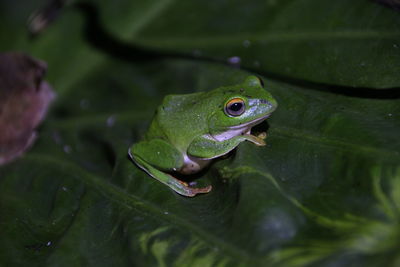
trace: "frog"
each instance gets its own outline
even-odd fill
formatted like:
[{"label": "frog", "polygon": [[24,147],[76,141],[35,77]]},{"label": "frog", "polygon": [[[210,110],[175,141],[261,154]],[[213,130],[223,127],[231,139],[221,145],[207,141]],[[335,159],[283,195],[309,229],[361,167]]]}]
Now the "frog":
[{"label": "frog", "polygon": [[233,85],[219,87],[210,91],[184,94],[167,95],[157,109],[143,140],[133,144],[128,151],[131,160],[151,177],[166,185],[178,194],[188,197],[208,193],[212,190],[212,185],[201,187],[195,187],[176,176],[189,176],[199,172],[209,165],[213,160],[225,156],[243,142],[248,141],[258,146],[265,146],[265,132],[255,136],[251,132],[252,127],[266,120],[277,107],[277,101],[265,88],[263,81],[258,76],[250,75],[240,83]]}]

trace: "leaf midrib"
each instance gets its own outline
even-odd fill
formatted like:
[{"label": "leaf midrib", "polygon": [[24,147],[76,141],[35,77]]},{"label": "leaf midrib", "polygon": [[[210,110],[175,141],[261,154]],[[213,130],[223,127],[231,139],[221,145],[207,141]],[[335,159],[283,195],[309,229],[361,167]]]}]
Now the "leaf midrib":
[{"label": "leaf midrib", "polygon": [[26,160],[37,161],[41,164],[51,164],[52,166],[56,165],[62,168],[68,169],[71,172],[81,174],[77,177],[76,175],[70,175],[76,179],[81,178],[84,183],[98,191],[101,194],[112,201],[117,203],[130,209],[134,208],[143,214],[168,223],[171,225],[176,225],[178,229],[188,229],[189,232],[195,234],[198,239],[202,240],[206,243],[213,243],[232,257],[247,262],[252,262],[259,261],[245,251],[232,245],[202,229],[189,221],[185,220],[171,212],[165,214],[163,210],[153,204],[138,197],[132,194],[128,194],[116,186],[96,177],[78,165],[50,156],[38,153],[29,153],[23,158]]}]

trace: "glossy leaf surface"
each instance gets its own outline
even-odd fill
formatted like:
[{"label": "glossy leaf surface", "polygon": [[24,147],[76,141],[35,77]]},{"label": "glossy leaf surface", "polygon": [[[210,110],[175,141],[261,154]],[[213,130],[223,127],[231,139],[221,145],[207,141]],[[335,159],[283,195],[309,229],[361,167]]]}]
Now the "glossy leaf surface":
[{"label": "glossy leaf surface", "polygon": [[[10,39],[0,44],[3,50],[22,50],[49,63],[48,79],[57,93],[57,98],[39,132],[39,136],[31,151],[18,161],[0,168],[0,227],[2,234],[0,245],[0,263],[9,266],[268,266],[333,266],[395,266],[399,264],[400,232],[400,144],[397,139],[400,129],[400,101],[398,91],[345,87],[356,86],[376,88],[398,86],[397,66],[399,59],[391,47],[372,54],[373,47],[389,45],[398,30],[398,12],[368,1],[337,1],[329,6],[323,1],[273,1],[229,4],[225,1],[212,2],[208,17],[199,2],[149,1],[121,1],[96,1],[96,5],[66,8],[57,21],[33,41],[28,40],[22,27],[22,15],[14,17],[12,12],[29,14],[33,8],[28,6],[17,11],[11,2],[2,2],[6,25],[15,25],[15,30],[3,29]],[[258,126],[258,130],[268,129],[267,147],[257,147],[245,142],[229,157],[218,161],[198,180],[198,184],[213,184],[213,192],[193,198],[179,196],[138,169],[127,157],[127,148],[142,137],[157,106],[166,94],[204,91],[242,81],[250,73],[263,77],[266,87],[277,100],[280,106],[266,124]],[[379,34],[361,41],[330,42],[329,30],[338,26],[348,29],[348,25],[361,32],[374,30]],[[277,28],[292,39],[265,49],[246,36],[237,36],[238,32],[252,33],[259,40],[265,38],[259,32]],[[311,49],[299,28],[308,26],[313,31],[322,31],[327,39],[321,40],[339,55],[332,65],[326,55],[327,47],[316,45],[319,49]],[[239,55],[243,65],[254,70],[223,64],[213,59]],[[350,65],[367,59],[369,69],[349,71]],[[274,64],[251,67],[256,55]],[[196,47],[174,41],[176,36],[190,40]],[[103,24],[95,25],[92,15],[96,9]],[[191,57],[183,54],[199,48],[202,54]],[[295,42],[303,43],[304,50],[292,50]],[[289,79],[263,75],[271,72],[282,74]],[[270,23],[262,15],[265,10],[271,13]],[[382,28],[391,33],[385,39],[380,34]],[[343,86],[315,85],[312,81]],[[244,47],[242,39],[251,41],[250,47]],[[225,42],[224,35],[239,41]],[[366,12],[376,12],[373,21]],[[283,66],[290,66],[294,72],[287,71]],[[241,14],[248,19],[235,20]],[[326,17],[325,25],[317,21]],[[303,37],[296,40],[294,32]],[[109,37],[102,30],[114,34]]]}]

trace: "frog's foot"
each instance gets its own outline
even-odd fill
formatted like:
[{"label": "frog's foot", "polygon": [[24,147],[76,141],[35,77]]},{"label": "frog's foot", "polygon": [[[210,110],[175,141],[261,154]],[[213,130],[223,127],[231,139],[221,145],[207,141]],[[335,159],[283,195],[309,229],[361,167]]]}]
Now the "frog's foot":
[{"label": "frog's foot", "polygon": [[263,139],[264,141],[267,137],[267,133],[265,132],[261,132],[257,134],[257,137]]},{"label": "frog's foot", "polygon": [[[192,197],[198,194],[203,193],[207,193],[211,191],[212,187],[211,185],[203,188],[197,188],[191,187],[185,182],[178,179],[171,175],[160,170],[153,166],[158,163],[152,161],[153,165],[150,164],[140,157],[139,155],[132,153],[131,148],[128,152],[130,157],[137,166],[143,170],[152,177],[169,187],[177,193],[184,196]],[[175,166],[170,166],[169,169],[176,169],[181,166],[177,166],[178,164]]]},{"label": "frog's foot", "polygon": [[265,146],[266,144],[264,140],[265,137],[261,136],[263,137],[253,135],[249,133],[248,133],[244,135],[246,138],[246,140],[251,142],[258,146]]},{"label": "frog's foot", "polygon": [[210,185],[203,187],[199,188],[191,187],[185,182],[175,178],[171,176],[171,177],[168,182],[168,184],[173,190],[179,194],[189,197],[192,197],[198,194],[204,193],[208,193],[212,190],[212,186]]}]

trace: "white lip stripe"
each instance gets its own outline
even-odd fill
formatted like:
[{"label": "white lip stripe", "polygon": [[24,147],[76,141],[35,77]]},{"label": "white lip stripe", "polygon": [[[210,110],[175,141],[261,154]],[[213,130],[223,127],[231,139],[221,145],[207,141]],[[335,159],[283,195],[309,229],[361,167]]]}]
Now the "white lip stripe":
[{"label": "white lip stripe", "polygon": [[250,131],[251,126],[249,127],[244,127],[237,129],[230,129],[222,133],[215,135],[213,135],[213,138],[217,141],[223,141],[228,140],[236,136],[246,133]]}]

